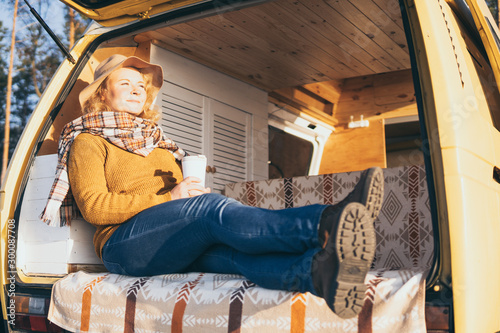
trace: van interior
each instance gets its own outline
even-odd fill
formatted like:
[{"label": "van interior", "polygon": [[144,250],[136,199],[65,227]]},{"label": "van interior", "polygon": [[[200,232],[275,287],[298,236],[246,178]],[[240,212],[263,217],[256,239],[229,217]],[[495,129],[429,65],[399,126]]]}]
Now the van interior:
[{"label": "van interior", "polygon": [[[163,66],[165,83],[156,102],[162,109],[162,126],[167,134],[190,153],[209,155],[208,180],[216,192],[223,192],[227,183],[351,172],[377,166],[388,169],[413,165],[424,165],[421,134],[410,54],[398,0],[370,0],[358,2],[329,0],[317,2],[298,0],[278,0],[242,7],[230,12],[226,6],[219,11],[165,20],[153,26],[128,31],[124,28],[99,44],[79,73],[63,103],[54,109],[52,120],[41,138],[21,209],[18,266],[26,277],[57,278],[79,270],[100,271],[105,270],[93,252],[92,227],[83,221],[74,223],[69,230],[48,230],[36,220],[36,212],[26,207],[42,207],[48,189],[36,193],[29,188],[47,188],[56,161],[57,143],[63,125],[81,115],[77,94],[92,80],[94,70],[100,61],[115,53],[134,55]],[[428,312],[443,315],[446,327],[451,315],[447,306],[434,308],[429,304]]]},{"label": "van interior", "polygon": [[[151,46],[169,51],[266,92],[269,101],[275,108],[269,108],[269,118],[275,121],[277,109],[305,119],[297,126],[313,132],[319,125],[324,132],[315,136],[325,136],[326,130],[332,130],[332,135],[327,137],[323,145],[323,153],[314,157],[320,158],[320,173],[360,170],[372,165],[387,167],[419,160],[414,151],[419,147],[419,126],[409,53],[398,2],[366,1],[356,4],[331,1],[312,4],[306,2],[281,0],[247,8],[160,27],[142,32],[135,32],[101,44],[73,89],[77,90],[89,81],[92,70],[102,58],[117,52],[151,58]],[[62,107],[62,116],[55,119],[54,128],[80,114],[74,100],[69,100],[64,104],[71,104],[71,108]],[[56,142],[46,141],[38,154],[54,152]],[[273,139],[281,129],[271,125],[270,141],[279,147],[279,142]],[[283,152],[281,156],[271,159],[270,169],[291,152]],[[350,123],[359,125],[365,121],[368,127],[349,128]],[[289,176],[304,175],[308,170],[292,172]],[[310,158],[307,152],[295,156]],[[167,81],[169,76],[169,68],[165,68]]]}]

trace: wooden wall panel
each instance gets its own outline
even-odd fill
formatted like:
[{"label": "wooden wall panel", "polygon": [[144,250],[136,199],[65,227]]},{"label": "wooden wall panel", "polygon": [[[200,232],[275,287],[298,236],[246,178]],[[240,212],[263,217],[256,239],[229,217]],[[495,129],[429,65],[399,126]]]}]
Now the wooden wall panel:
[{"label": "wooden wall panel", "polygon": [[344,80],[342,87],[342,92],[336,110],[334,117],[338,120],[339,125],[348,123],[352,114],[357,121],[362,114],[365,119],[373,120],[416,115],[418,114],[412,78],[411,70],[398,71],[374,75],[358,77]]},{"label": "wooden wall panel", "polygon": [[349,129],[344,129],[338,130],[332,134],[326,144],[323,155],[319,171],[319,174],[338,173],[342,172],[362,170],[374,166],[386,167],[384,121],[380,119],[371,122],[369,127],[365,128]]}]

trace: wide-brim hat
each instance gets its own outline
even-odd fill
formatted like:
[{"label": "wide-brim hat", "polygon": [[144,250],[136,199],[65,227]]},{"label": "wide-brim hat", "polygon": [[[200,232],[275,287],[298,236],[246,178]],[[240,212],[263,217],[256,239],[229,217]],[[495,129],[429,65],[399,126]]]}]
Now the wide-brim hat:
[{"label": "wide-brim hat", "polygon": [[160,65],[152,64],[134,56],[127,57],[119,54],[116,54],[104,60],[99,64],[94,73],[94,81],[91,83],[80,92],[79,99],[80,104],[82,107],[85,102],[98,88],[107,77],[115,70],[125,67],[131,67],[139,69],[142,74],[150,77],[153,89],[152,90],[153,98],[155,98],[159,91],[163,83],[163,71]]}]

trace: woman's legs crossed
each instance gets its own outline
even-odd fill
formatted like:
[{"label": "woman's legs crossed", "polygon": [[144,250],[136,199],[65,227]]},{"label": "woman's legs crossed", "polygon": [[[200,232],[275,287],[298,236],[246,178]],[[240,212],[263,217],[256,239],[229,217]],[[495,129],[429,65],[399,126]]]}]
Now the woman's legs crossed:
[{"label": "woman's legs crossed", "polygon": [[319,247],[318,232],[318,224],[325,206],[317,205],[281,210],[269,210],[242,205],[236,201],[217,194],[208,194],[192,198],[176,200],[152,207],[138,214],[116,230],[103,249],[103,260],[108,269],[116,270],[117,273],[133,275],[152,275],[177,272],[182,271],[213,245],[221,244],[233,248],[239,252],[250,254],[284,253],[302,254],[310,249]]},{"label": "woman's legs crossed", "polygon": [[273,253],[262,255],[246,254],[224,245],[215,245],[210,248],[199,257],[184,271],[189,272],[201,272],[243,275],[251,281],[264,288],[293,291],[316,293],[314,289],[311,271],[313,256],[320,251],[320,248],[313,248],[301,254]]}]

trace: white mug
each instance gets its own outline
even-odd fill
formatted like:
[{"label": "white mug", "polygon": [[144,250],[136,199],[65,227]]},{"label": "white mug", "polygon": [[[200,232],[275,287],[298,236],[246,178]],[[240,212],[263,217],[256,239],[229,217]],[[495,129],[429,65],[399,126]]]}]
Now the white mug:
[{"label": "white mug", "polygon": [[183,157],[182,162],[182,169],[184,178],[191,176],[198,177],[201,181],[200,185],[205,187],[205,179],[207,160],[206,156],[202,155],[195,155],[193,156],[187,156]]}]

